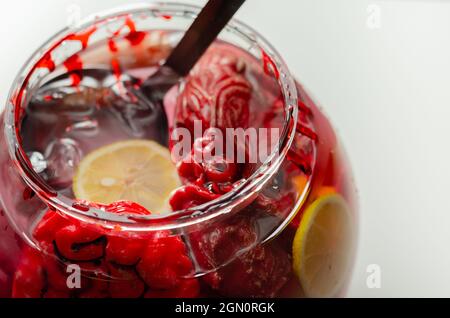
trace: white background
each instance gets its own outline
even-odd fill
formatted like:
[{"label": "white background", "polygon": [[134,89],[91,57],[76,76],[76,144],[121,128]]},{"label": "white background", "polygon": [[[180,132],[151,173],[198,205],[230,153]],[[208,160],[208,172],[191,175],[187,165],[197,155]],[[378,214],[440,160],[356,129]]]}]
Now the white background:
[{"label": "white background", "polygon": [[[450,146],[448,140],[450,133],[450,2],[434,0],[371,1],[360,0],[248,0],[237,16],[266,36],[282,54],[292,71],[324,107],[342,138],[352,163],[360,195],[361,215],[359,253],[352,283],[348,295],[353,297],[436,296],[450,297],[450,180]],[[37,0],[2,0],[0,15],[0,104],[4,104],[9,87],[22,64],[39,45],[67,23],[69,4],[79,4],[82,18],[94,12],[132,2],[128,0]],[[369,264],[378,264],[381,268],[381,289],[369,289],[366,285],[366,269]],[[380,8],[380,28],[371,28],[370,14]],[[204,3],[191,0],[190,3]]]}]

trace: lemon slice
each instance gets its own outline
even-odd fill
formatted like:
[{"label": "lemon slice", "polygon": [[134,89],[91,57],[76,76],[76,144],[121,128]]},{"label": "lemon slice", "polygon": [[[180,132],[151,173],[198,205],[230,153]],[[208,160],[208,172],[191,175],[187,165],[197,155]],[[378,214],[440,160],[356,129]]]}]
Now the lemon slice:
[{"label": "lemon slice", "polygon": [[353,252],[354,234],[349,208],[343,198],[337,194],[327,194],[314,201],[305,211],[293,242],[293,266],[306,295],[310,297],[334,297],[341,291],[349,274]]},{"label": "lemon slice", "polygon": [[168,201],[171,191],[181,185],[175,167],[172,163],[169,150],[153,141],[145,140],[129,140],[114,143],[97,149],[85,156],[78,166],[73,182],[73,191],[76,198],[101,203],[108,204],[120,200],[130,200],[143,206],[153,213],[158,213],[169,211]]}]

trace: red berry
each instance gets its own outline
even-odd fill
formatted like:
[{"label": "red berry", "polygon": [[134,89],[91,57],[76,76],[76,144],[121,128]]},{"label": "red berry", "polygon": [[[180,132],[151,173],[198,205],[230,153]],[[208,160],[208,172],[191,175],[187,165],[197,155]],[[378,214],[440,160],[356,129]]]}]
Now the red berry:
[{"label": "red berry", "polygon": [[117,264],[124,265],[132,265],[137,264],[146,245],[146,240],[134,238],[109,235],[107,238],[107,243],[105,252],[106,256],[106,260]]},{"label": "red berry", "polygon": [[46,275],[47,283],[49,288],[53,290],[63,292],[70,293],[70,289],[69,289],[67,284],[67,280],[69,273],[66,272],[66,265],[55,259],[51,256],[46,255],[44,258],[44,264]]},{"label": "red berry", "polygon": [[[114,233],[107,236],[107,243],[105,251],[107,261],[122,265],[132,265],[137,264],[146,245],[146,240],[135,233]],[[150,213],[148,210],[136,203],[128,201],[120,201],[110,204],[105,207],[106,211],[113,213],[125,213],[143,215],[149,215]]]},{"label": "red berry", "polygon": [[9,297],[11,291],[10,280],[10,279],[6,273],[1,269],[0,270],[0,298],[5,298]]},{"label": "red berry", "polygon": [[34,250],[30,247],[26,247],[23,252],[21,260],[15,273],[13,281],[12,294],[12,298],[40,298],[44,292],[46,284],[45,277],[45,270],[44,270],[42,257],[38,251]]},{"label": "red berry", "polygon": [[60,255],[67,260],[80,261],[90,261],[101,258],[104,253],[104,241],[102,234],[83,227],[79,225],[72,224],[64,227],[56,232],[55,237],[55,244]]},{"label": "red berry", "polygon": [[185,182],[196,182],[203,174],[203,168],[201,164],[196,162],[192,154],[189,154],[179,162],[177,164],[177,168],[178,174],[182,181]]},{"label": "red berry", "polygon": [[109,291],[108,280],[110,276],[110,272],[108,267],[103,261],[99,264],[91,263],[80,263],[80,268],[83,264],[82,270],[84,273],[84,279],[82,282],[81,291],[77,291],[77,296],[81,298],[104,298],[109,297]]},{"label": "red berry", "polygon": [[117,266],[111,265],[110,268],[111,279],[109,281],[109,292],[112,298],[137,298],[143,295],[145,289],[145,285],[143,281],[139,278],[134,269],[126,268],[122,268]]},{"label": "red berry", "polygon": [[160,237],[149,242],[140,262],[137,266],[137,269],[140,276],[152,289],[171,289],[176,288],[181,281],[183,277],[191,273],[193,266],[191,261],[187,254],[186,248],[180,237]]},{"label": "red berry", "polygon": [[287,253],[283,250],[276,246],[270,244],[268,245],[259,245],[223,268],[219,269],[218,274],[222,278],[218,290],[221,295],[229,297],[274,297],[286,283],[291,273],[291,262]]},{"label": "red berry", "polygon": [[235,180],[237,172],[237,164],[220,156],[216,156],[208,160],[203,163],[203,167],[206,175],[206,179],[213,182],[222,183],[231,182]]},{"label": "red berry", "polygon": [[[249,215],[250,210],[246,210],[245,214],[238,215],[220,224],[214,226],[208,230],[192,234],[190,240],[195,257],[200,266],[205,270],[219,269],[205,276],[201,279],[220,294],[224,296],[247,297],[267,297],[272,296],[284,285],[290,272],[290,262],[288,254],[282,250],[269,246],[256,245],[259,239],[256,226],[251,220],[257,217],[261,219],[261,215]],[[235,260],[236,255],[242,252],[246,253]],[[250,248],[250,252],[244,252]]]},{"label": "red berry", "polygon": [[50,210],[48,210],[36,227],[34,231],[34,237],[37,241],[51,243],[54,239],[54,234],[61,228],[70,224],[69,220],[68,220],[62,216],[57,212]]},{"label": "red berry", "polygon": [[207,270],[214,269],[231,260],[239,252],[256,244],[258,238],[256,229],[251,220],[251,217],[246,215],[237,215],[232,218],[219,224],[214,225],[209,229],[191,234],[191,245],[200,266]]},{"label": "red berry", "polygon": [[215,144],[214,140],[209,137],[202,137],[196,139],[193,144],[193,148],[190,154],[183,158],[177,165],[178,172],[183,181],[201,185],[206,182],[225,183],[234,181],[237,175],[237,165],[234,160],[225,158],[223,145],[220,146],[221,149],[216,149],[217,145]]},{"label": "red berry", "polygon": [[189,184],[184,186],[177,189],[172,195],[169,202],[173,210],[176,211],[181,210],[200,205],[218,198],[220,194],[213,193],[202,187],[193,184]]}]

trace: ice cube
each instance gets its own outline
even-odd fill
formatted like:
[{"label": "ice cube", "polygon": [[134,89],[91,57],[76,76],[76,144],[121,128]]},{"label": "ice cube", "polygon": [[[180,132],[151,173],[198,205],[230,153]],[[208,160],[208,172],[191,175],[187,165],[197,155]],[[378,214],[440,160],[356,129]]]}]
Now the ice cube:
[{"label": "ice cube", "polygon": [[126,82],[117,82],[111,87],[113,94],[110,94],[104,99],[108,107],[106,109],[112,113],[121,123],[121,127],[129,134],[138,138],[144,138],[155,139],[161,141],[169,137],[161,135],[168,132],[161,128],[163,124],[162,121],[165,117],[161,113],[163,109],[162,105],[157,105],[149,101],[139,90],[135,88],[133,83],[124,81]]},{"label": "ice cube", "polygon": [[33,168],[36,173],[42,173],[47,167],[47,163],[45,158],[43,154],[39,152],[35,151],[28,153],[29,160]]},{"label": "ice cube", "polygon": [[66,128],[66,133],[69,133],[82,134],[86,136],[91,137],[96,136],[99,131],[99,125],[98,121],[94,119],[94,120],[89,119],[87,120],[79,122],[76,122]]},{"label": "ice cube", "polygon": [[49,144],[44,153],[46,159],[47,169],[47,182],[56,188],[60,187],[65,188],[71,184],[76,168],[82,157],[82,152],[78,144],[75,140],[68,138],[61,138],[55,140]]},{"label": "ice cube", "polygon": [[164,143],[168,140],[167,129],[161,129],[162,116],[162,106],[153,104],[144,97],[136,85],[136,81],[128,76],[115,77],[112,73],[89,70],[83,70],[83,80],[76,86],[72,86],[67,79],[67,75],[49,81],[35,93],[27,108],[22,124],[23,145],[29,156],[35,171],[45,179],[47,183],[58,191],[70,191],[73,175],[83,155],[100,147],[118,141],[133,138],[140,138],[151,139]]}]

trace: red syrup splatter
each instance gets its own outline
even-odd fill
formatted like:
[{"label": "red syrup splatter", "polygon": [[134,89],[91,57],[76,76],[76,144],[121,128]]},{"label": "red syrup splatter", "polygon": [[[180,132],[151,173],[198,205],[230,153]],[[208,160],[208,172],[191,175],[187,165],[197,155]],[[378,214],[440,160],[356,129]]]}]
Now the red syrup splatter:
[{"label": "red syrup splatter", "polygon": [[[81,42],[83,49],[87,47],[90,36],[95,32],[96,28],[95,26],[84,32],[76,34],[69,34],[53,44],[43,56],[39,59],[26,76],[21,87],[16,95],[12,98],[11,102],[15,107],[14,121],[15,125],[15,131],[19,144],[22,144],[21,135],[20,133],[21,121],[24,111],[22,107],[23,94],[26,92],[27,86],[34,71],[39,68],[46,68],[50,72],[54,71],[56,66],[54,60],[52,59],[51,52],[65,41],[68,40],[78,40]],[[45,184],[37,174],[30,168],[31,164],[21,148],[16,148],[15,152],[19,164],[22,168],[24,172],[36,185],[42,189],[42,195],[50,197],[58,196],[56,192]],[[68,59],[66,67],[72,70],[77,67],[81,70],[82,66],[81,61],[77,55]],[[75,73],[72,77],[72,81],[74,85],[77,85],[81,79],[81,77]]]},{"label": "red syrup splatter", "polygon": [[[22,107],[23,94],[26,92],[27,86],[34,71],[38,68],[46,68],[51,73],[56,67],[54,60],[52,59],[51,52],[65,41],[68,40],[80,41],[83,49],[87,48],[89,40],[93,33],[98,29],[94,26],[85,31],[74,34],[70,34],[62,38],[53,44],[48,50],[36,63],[27,74],[20,88],[11,101],[16,110],[14,115],[15,131],[19,144],[22,144],[20,131],[21,121],[24,111]],[[31,164],[21,148],[16,148],[15,152],[18,159],[18,163],[22,168],[24,172],[36,185],[42,189],[42,195],[49,197],[56,197],[58,193],[46,185],[38,175],[30,168]],[[71,72],[72,85],[77,86],[80,82],[82,78],[81,72],[83,64],[79,56],[76,53],[64,62],[64,66]],[[142,42],[145,37],[145,33],[136,31],[135,23],[128,17],[123,26],[114,35],[118,35],[123,27],[127,26],[129,30],[128,39],[132,45],[137,45]],[[139,34],[130,35],[133,33],[143,33]],[[115,43],[111,45],[116,48]]]},{"label": "red syrup splatter", "polygon": [[311,110],[306,104],[299,100],[298,103],[298,107],[300,111],[305,113],[306,115],[311,116],[313,115]]},{"label": "red syrup splatter", "polygon": [[[124,38],[129,41],[130,45],[135,46],[140,44],[146,38],[146,32],[136,31],[136,26],[133,20],[129,17],[127,17],[124,24],[115,31],[112,36],[108,40],[108,47],[111,53],[115,53],[119,50],[115,41],[114,38],[118,36],[122,31],[124,27],[128,27],[129,33]],[[121,74],[121,70],[119,61],[115,57],[111,61],[111,66],[114,74],[118,79]]]},{"label": "red syrup splatter", "polygon": [[280,75],[277,67],[271,57],[263,50],[261,50],[263,62],[263,66],[264,72],[268,75],[272,75],[278,80]]},{"label": "red syrup splatter", "polygon": [[119,60],[116,58],[112,58],[111,62],[111,66],[114,76],[118,79],[119,79],[122,73],[121,74],[121,69]]},{"label": "red syrup splatter", "polygon": [[145,32],[137,31],[133,31],[135,32],[130,32],[125,38],[129,41],[132,46],[136,46],[143,42],[146,36],[146,34]]},{"label": "red syrup splatter", "polygon": [[317,141],[318,137],[316,133],[311,129],[305,126],[298,124],[297,129],[296,127],[297,132],[313,140],[313,141]]},{"label": "red syrup splatter", "polygon": [[81,71],[83,67],[83,63],[81,59],[78,54],[74,54],[63,63],[63,64],[67,70],[67,71],[71,73],[70,75],[72,82],[72,86],[78,86],[82,79],[82,75]]},{"label": "red syrup splatter", "polygon": [[293,150],[289,150],[287,155],[287,159],[290,161],[300,169],[304,174],[308,176],[312,174],[312,168],[310,164],[305,158],[294,151]]},{"label": "red syrup splatter", "polygon": [[122,31],[125,27],[128,28],[128,33],[125,37],[126,40],[129,41],[130,45],[135,46],[136,46],[143,42],[147,34],[145,32],[139,31],[136,30],[136,26],[133,20],[129,17],[128,16],[125,20],[124,24],[118,28],[115,32],[113,32],[111,37],[108,42],[108,45],[111,52],[117,52],[118,50],[116,43],[114,41],[114,37],[117,37]]},{"label": "red syrup splatter", "polygon": [[85,49],[87,48],[89,40],[92,34],[97,30],[96,26],[94,26],[90,28],[83,32],[78,33],[69,35],[66,40],[69,40],[80,41],[82,45],[82,48]]},{"label": "red syrup splatter", "polygon": [[118,48],[113,38],[110,38],[108,41],[108,46],[110,51],[114,53],[118,52]]},{"label": "red syrup splatter", "polygon": [[63,64],[66,67],[67,71],[81,70],[83,66],[81,59],[78,54],[74,54],[66,60]]},{"label": "red syrup splatter", "polygon": [[51,73],[55,68],[55,64],[53,60],[52,59],[50,51],[44,54],[44,55],[38,62],[35,67],[38,68],[47,68]]},{"label": "red syrup splatter", "polygon": [[[27,75],[23,83],[16,96],[12,99],[12,103],[18,108],[20,108],[23,94],[26,90],[30,77],[37,68],[47,68],[51,73],[55,68],[55,63],[51,56],[51,52],[62,43],[67,40],[80,41],[83,49],[87,48],[89,40],[93,33],[97,30],[97,26],[93,26],[86,31],[68,35],[53,44],[48,50],[36,63]],[[117,37],[124,27],[128,27],[129,33],[126,38],[127,38],[131,45],[138,45],[144,40],[146,33],[140,31],[136,31],[136,27],[134,21],[129,17],[127,17],[123,26],[120,27],[117,31],[112,34]],[[77,85],[81,79],[81,74],[74,73],[71,77],[74,85]],[[111,38],[108,44],[111,51],[116,53],[118,49],[112,38]],[[15,117],[16,129],[18,129],[20,120],[23,112],[15,112]],[[66,61],[65,64],[69,62],[70,70],[75,70],[73,66],[74,61]],[[73,55],[70,59],[76,59]],[[77,62],[81,62],[77,57]],[[82,67],[82,63],[81,65],[80,70]]]},{"label": "red syrup splatter", "polygon": [[[40,58],[29,72],[24,80],[22,85],[12,102],[18,109],[21,105],[23,93],[25,92],[30,78],[34,71],[38,68],[47,68],[51,73],[55,68],[55,64],[51,56],[51,52],[65,41],[68,40],[77,40],[81,42],[83,48],[87,47],[90,36],[96,31],[96,27],[94,25],[93,27],[84,32],[75,34],[70,34],[56,42],[52,45],[44,55]],[[21,112],[16,112],[15,116],[16,130],[19,126],[18,124],[21,118]]]}]

